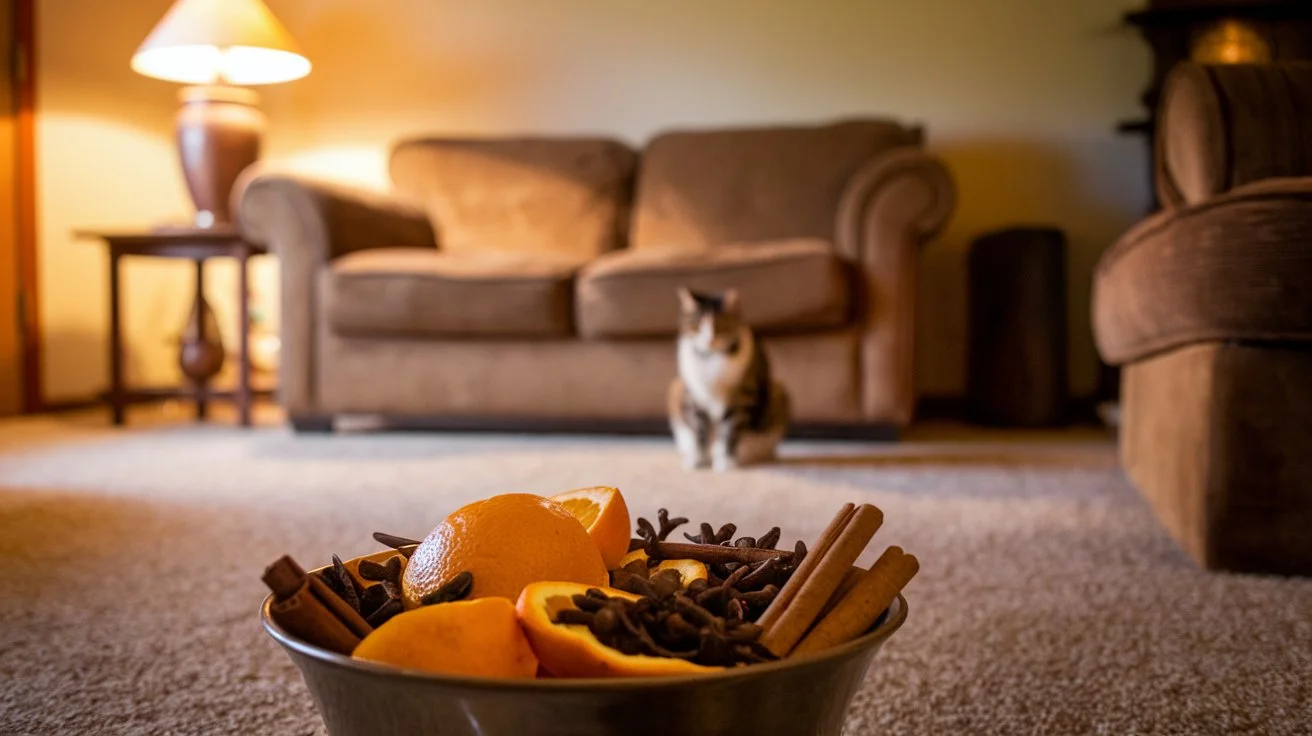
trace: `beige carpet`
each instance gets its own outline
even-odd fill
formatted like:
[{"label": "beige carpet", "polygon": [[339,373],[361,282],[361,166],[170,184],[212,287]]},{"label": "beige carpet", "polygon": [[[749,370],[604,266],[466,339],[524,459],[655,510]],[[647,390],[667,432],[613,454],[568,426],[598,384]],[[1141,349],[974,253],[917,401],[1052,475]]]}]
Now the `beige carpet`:
[{"label": "beige carpet", "polygon": [[889,445],[791,445],[779,466],[720,476],[682,473],[668,443],[647,439],[528,438],[391,435],[297,438],[277,428],[245,432],[225,427],[159,427],[116,432],[44,420],[0,427],[0,734],[314,734],[323,732],[296,670],[256,623],[262,566],[286,551],[308,564],[371,550],[373,529],[420,537],[449,510],[470,499],[504,491],[552,491],[590,484],[619,484],[638,514],[664,506],[698,520],[734,521],[747,531],[781,523],[787,540],[814,537],[842,501],[870,501],[885,509],[887,522],[876,541],[901,544],[921,558],[924,570],[908,590],[911,618],[879,657],[850,713],[851,734],[1020,733],[1065,734],[1312,734],[1312,581],[1205,574],[1195,569],[1160,529],[1118,471],[1110,445],[1093,434],[1000,445],[990,435]]}]

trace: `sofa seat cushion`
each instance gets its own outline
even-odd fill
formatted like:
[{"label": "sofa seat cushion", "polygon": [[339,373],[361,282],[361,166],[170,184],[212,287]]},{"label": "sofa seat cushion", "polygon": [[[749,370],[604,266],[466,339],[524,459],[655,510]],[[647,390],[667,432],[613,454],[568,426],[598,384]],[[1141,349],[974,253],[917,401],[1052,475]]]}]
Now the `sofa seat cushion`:
[{"label": "sofa seat cushion", "polygon": [[322,285],[328,324],[336,333],[346,336],[396,336],[448,338],[475,337],[563,337],[572,334],[572,280],[582,261],[574,257],[545,254],[530,255],[499,252],[446,253],[434,249],[398,248],[357,251],[335,260],[324,270]]},{"label": "sofa seat cushion", "polygon": [[850,271],[828,242],[814,238],[762,243],[741,243],[700,250],[652,248],[617,252],[600,257],[584,268],[576,284],[576,321],[580,335],[590,338],[671,336],[677,332],[679,304],[676,290],[682,285],[694,290],[715,291],[733,287],[739,290],[746,320],[755,329],[763,331],[790,331],[834,327],[848,323],[851,300]]},{"label": "sofa seat cushion", "polygon": [[1312,250],[1307,239],[1312,230],[1312,178],[1266,180],[1240,187],[1198,205],[1162,212],[1136,226],[1103,255],[1094,278],[1092,318],[1096,341],[1103,359],[1112,364],[1124,364],[1192,343],[1226,341],[1312,342]]}]

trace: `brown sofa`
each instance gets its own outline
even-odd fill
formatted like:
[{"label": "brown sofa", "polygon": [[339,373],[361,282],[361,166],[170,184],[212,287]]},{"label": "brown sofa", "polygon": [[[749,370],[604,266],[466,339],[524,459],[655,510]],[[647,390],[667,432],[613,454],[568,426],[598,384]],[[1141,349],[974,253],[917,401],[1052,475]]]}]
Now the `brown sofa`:
[{"label": "brown sofa", "polygon": [[1202,67],[1188,64],[1175,70],[1165,86],[1156,158],[1159,195],[1166,209],[1133,229],[1106,253],[1095,276],[1093,320],[1099,350],[1108,362],[1123,365],[1121,452],[1126,469],[1169,531],[1196,560],[1207,568],[1312,575],[1312,65]]},{"label": "brown sofa", "polygon": [[675,374],[676,286],[741,289],[748,321],[763,335],[778,374],[792,392],[796,421],[806,427],[857,431],[906,425],[914,410],[913,345],[916,266],[920,246],[943,227],[954,207],[954,189],[944,165],[922,149],[922,131],[885,120],[849,120],[826,125],[670,132],[656,137],[640,153],[617,141],[591,138],[417,139],[395,145],[390,164],[395,195],[366,194],[282,175],[256,175],[238,195],[240,225],[248,238],[268,244],[281,262],[281,400],[297,429],[327,429],[335,416],[381,415],[388,423],[443,427],[662,428],[667,385]]}]

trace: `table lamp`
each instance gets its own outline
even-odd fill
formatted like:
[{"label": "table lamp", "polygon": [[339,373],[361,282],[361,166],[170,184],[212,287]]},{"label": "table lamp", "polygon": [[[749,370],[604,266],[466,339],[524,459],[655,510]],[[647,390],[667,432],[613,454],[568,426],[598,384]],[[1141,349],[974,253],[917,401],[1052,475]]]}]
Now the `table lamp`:
[{"label": "table lamp", "polygon": [[177,0],[138,48],[130,63],[133,70],[145,76],[192,85],[179,90],[181,105],[177,118],[177,140],[183,173],[196,210],[196,226],[207,228],[231,223],[229,195],[239,173],[258,159],[265,117],[257,108],[258,94],[239,85],[275,84],[300,78],[310,73],[311,63],[300,54],[295,41],[261,0]]}]

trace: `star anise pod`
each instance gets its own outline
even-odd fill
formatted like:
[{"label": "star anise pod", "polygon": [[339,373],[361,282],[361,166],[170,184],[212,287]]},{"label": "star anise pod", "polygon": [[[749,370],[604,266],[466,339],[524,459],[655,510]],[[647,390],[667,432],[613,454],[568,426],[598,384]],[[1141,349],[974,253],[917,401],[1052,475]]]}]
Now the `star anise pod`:
[{"label": "star anise pod", "polygon": [[360,595],[363,591],[354,578],[346,568],[338,555],[334,554],[332,558],[332,566],[324,569],[320,574],[320,578],[357,613],[361,613],[360,600]]},{"label": "star anise pod", "polygon": [[360,562],[357,568],[360,576],[365,580],[380,582],[385,581],[399,586],[403,570],[402,557],[395,554],[382,564],[367,559]]},{"label": "star anise pod", "polygon": [[333,554],[333,565],[319,573],[320,579],[373,627],[377,627],[404,609],[401,598],[402,555],[394,555],[382,564],[369,560],[361,560],[357,567],[359,577],[375,585],[362,585],[350,572],[338,556]]}]

